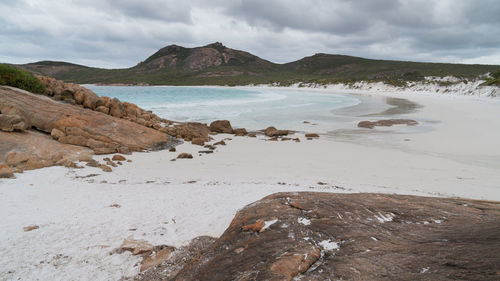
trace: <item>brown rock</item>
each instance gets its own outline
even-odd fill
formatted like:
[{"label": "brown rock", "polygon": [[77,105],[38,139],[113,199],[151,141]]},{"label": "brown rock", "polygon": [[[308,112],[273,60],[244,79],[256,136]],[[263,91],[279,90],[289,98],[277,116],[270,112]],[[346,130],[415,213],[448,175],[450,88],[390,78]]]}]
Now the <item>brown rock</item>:
[{"label": "brown rock", "polygon": [[75,145],[82,146],[87,146],[88,140],[89,139],[83,136],[67,135],[64,136],[59,138],[58,141],[62,142],[62,143]]},{"label": "brown rock", "polygon": [[169,152],[176,152],[176,148],[175,147],[171,147],[169,150]]},{"label": "brown rock", "polygon": [[110,105],[109,107],[110,109],[109,114],[112,116],[119,118],[123,117],[123,106],[121,102],[116,98],[114,98],[110,101]]},{"label": "brown rock", "polygon": [[285,252],[285,255],[281,257],[270,266],[270,271],[275,275],[281,280],[292,280],[297,275],[305,273],[311,266],[313,264],[318,261],[321,255],[321,250],[315,246],[310,245],[303,247],[299,253],[293,253],[293,254]]},{"label": "brown rock", "polygon": [[229,134],[233,133],[233,130],[229,121],[227,120],[216,120],[210,124],[210,130],[214,132],[221,133],[225,133]]},{"label": "brown rock", "polygon": [[142,272],[152,267],[156,266],[160,264],[165,260],[169,258],[174,250],[172,248],[168,247],[167,247],[150,256],[143,260],[140,270]]},{"label": "brown rock", "polygon": [[153,249],[153,245],[143,240],[136,240],[132,238],[128,238],[124,240],[125,241],[121,244],[120,248],[126,251],[131,251],[133,255],[136,255],[144,253],[151,252]]},{"label": "brown rock", "polygon": [[99,162],[93,159],[89,159],[91,160],[85,161],[87,162],[86,166],[93,167],[99,167],[102,165]]},{"label": "brown rock", "polygon": [[[500,204],[496,202],[383,194],[345,194],[302,192],[273,194],[249,205],[238,212],[222,236],[212,243],[201,247],[199,251],[181,257],[185,260],[180,269],[174,268],[173,274],[166,264],[148,271],[148,277],[155,276],[157,280],[211,280],[323,280],[497,280],[500,252],[490,250],[500,248],[500,225]],[[242,230],[249,222],[270,221],[277,216],[279,227],[271,227],[262,233]]]},{"label": "brown rock", "polygon": [[21,131],[25,130],[29,128],[29,124],[24,118],[19,115],[1,114],[0,115],[0,130],[10,132],[15,131],[13,130]]},{"label": "brown rock", "polygon": [[376,126],[387,126],[389,127],[395,125],[404,125],[413,126],[418,125],[418,122],[414,120],[408,119],[388,119],[388,120],[368,121],[362,121],[358,123],[358,127],[373,129]]},{"label": "brown rock", "polygon": [[83,104],[84,98],[84,90],[82,89],[80,89],[78,90],[73,93],[73,97],[76,103],[79,104]]},{"label": "brown rock", "polygon": [[13,172],[12,170],[9,166],[4,164],[0,164],[0,178],[13,178],[15,177]]},{"label": "brown rock", "polygon": [[264,227],[265,223],[265,221],[261,219],[259,219],[253,224],[249,225],[245,225],[240,228],[244,231],[249,231],[260,232],[263,227]]},{"label": "brown rock", "polygon": [[89,90],[85,89],[87,90],[84,93],[83,102],[83,106],[86,108],[93,110],[95,110],[97,106],[97,103],[99,99],[97,95],[93,92]]},{"label": "brown rock", "polygon": [[167,134],[189,141],[195,138],[201,138],[207,141],[210,130],[205,124],[194,122],[187,122],[189,123],[175,125],[174,127],[165,128]]},{"label": "brown rock", "polygon": [[124,156],[120,155],[114,155],[112,158],[113,161],[126,161],[126,158]]},{"label": "brown rock", "polygon": [[117,149],[110,147],[96,147],[98,148],[93,148],[93,151],[95,155],[113,154],[114,153],[118,152]]},{"label": "brown rock", "polygon": [[61,138],[65,137],[65,133],[60,130],[56,129],[57,128],[53,128],[51,132],[52,139],[53,137],[55,140],[59,140]]},{"label": "brown rock", "polygon": [[100,99],[98,100],[96,106],[98,107],[102,107],[100,106],[108,108],[108,112],[109,110],[111,100],[112,99],[106,96],[103,96],[98,98]]},{"label": "brown rock", "polygon": [[109,108],[104,106],[98,106],[96,109],[96,111],[106,114],[109,114]]},{"label": "brown rock", "polygon": [[182,153],[178,155],[177,158],[180,159],[191,159],[194,157],[189,153]]},{"label": "brown rock", "polygon": [[103,164],[99,166],[101,167],[100,168],[105,172],[112,172],[112,168],[104,164]]},{"label": "brown rock", "polygon": [[256,136],[256,134],[254,133],[250,133],[249,132],[248,137],[251,137],[255,138]]},{"label": "brown rock", "polygon": [[[123,119],[119,119],[86,109],[67,104],[54,101],[46,97],[9,89],[0,89],[0,110],[3,114],[6,107],[9,111],[13,108],[27,118],[27,122],[41,131],[51,133],[54,128],[66,134],[58,140],[64,143],[86,146],[87,140],[91,138],[97,141],[109,143],[107,151],[100,151],[96,149],[99,153],[109,153],[116,152],[118,147],[127,147],[133,151],[138,151],[146,149],[155,149],[161,147],[167,143],[169,139],[166,135],[160,132]],[[109,103],[116,106],[120,109],[122,105],[116,98]],[[89,100],[93,100],[93,95],[89,94]]]},{"label": "brown rock", "polygon": [[264,131],[265,135],[269,137],[273,137],[284,136],[289,134],[289,131],[287,130],[278,130],[274,127],[271,126],[271,127],[266,128]]},{"label": "brown rock", "polygon": [[319,135],[315,133],[308,133],[304,135],[306,136],[304,137],[309,138],[319,138]]},{"label": "brown rock", "polygon": [[50,136],[34,131],[29,130],[24,132],[0,132],[0,163],[6,163],[11,167],[13,171],[20,171],[56,165],[64,165],[65,162],[71,162],[89,159],[91,152],[89,149],[71,145],[63,144],[55,140]]},{"label": "brown rock", "polygon": [[131,152],[129,148],[125,146],[121,146],[117,148],[117,152],[123,154],[131,154]]},{"label": "brown rock", "polygon": [[106,157],[107,158],[103,158],[103,161],[105,161],[107,165],[114,167],[117,167],[117,163],[116,165],[110,158]]},{"label": "brown rock", "polygon": [[35,225],[31,225],[23,228],[24,232],[28,232],[34,230],[39,229],[39,226]]},{"label": "brown rock", "polygon": [[217,145],[226,145],[225,141],[224,140],[220,140],[222,141],[216,142],[213,144],[214,146]]},{"label": "brown rock", "polygon": [[6,161],[8,165],[13,166],[17,166],[20,164],[27,162],[30,158],[30,154],[25,152],[12,152],[8,154],[7,157]]},{"label": "brown rock", "polygon": [[197,145],[204,146],[205,142],[205,139],[203,138],[193,138],[191,142],[192,142],[193,145]]},{"label": "brown rock", "polygon": [[244,136],[248,134],[247,130],[244,128],[236,128],[238,129],[234,129],[233,132],[236,136]]}]

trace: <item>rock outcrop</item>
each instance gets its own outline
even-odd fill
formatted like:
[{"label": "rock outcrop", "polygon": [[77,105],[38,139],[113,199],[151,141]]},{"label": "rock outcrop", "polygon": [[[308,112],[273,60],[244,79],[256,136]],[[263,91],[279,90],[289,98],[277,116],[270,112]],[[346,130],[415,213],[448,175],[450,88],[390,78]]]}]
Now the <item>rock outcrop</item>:
[{"label": "rock outcrop", "polygon": [[289,131],[287,130],[279,130],[272,126],[267,128],[264,131],[265,135],[269,137],[274,137],[285,136],[289,134]]},{"label": "rock outcrop", "polygon": [[0,162],[7,165],[15,172],[20,172],[27,170],[35,169],[57,165],[64,166],[74,166],[74,162],[79,161],[91,161],[92,150],[83,147],[61,143],[53,140],[49,135],[34,131],[29,130],[24,132],[0,132]]},{"label": "rock outcrop", "polygon": [[217,121],[213,121],[210,125],[210,130],[217,133],[222,133],[231,134],[233,133],[233,129],[229,121],[227,120],[215,120]]},{"label": "rock outcrop", "polygon": [[368,121],[361,121],[358,123],[358,127],[373,129],[376,126],[385,126],[389,127],[395,125],[404,125],[413,126],[418,125],[418,122],[414,120],[408,119],[386,119],[388,120]]},{"label": "rock outcrop", "polygon": [[210,131],[209,127],[205,124],[196,122],[189,122],[185,123],[174,123],[174,124],[164,128],[161,128],[160,131],[164,132],[171,136],[186,140],[186,141],[190,141],[194,139],[202,139],[205,141],[209,141],[209,135]]},{"label": "rock outcrop", "polygon": [[244,128],[236,128],[238,129],[234,129],[233,132],[236,136],[244,136],[248,134],[247,130]]},{"label": "rock outcrop", "polygon": [[[451,199],[396,195],[368,194],[302,193],[279,193],[268,196],[240,210],[222,236],[213,243],[207,243],[187,257],[185,251],[175,252],[164,262],[137,276],[135,280],[296,280],[364,280],[498,280],[500,273],[500,250],[500,203],[458,199]],[[200,245],[196,238],[193,245]]]},{"label": "rock outcrop", "polygon": [[42,76],[37,76],[41,83],[46,86],[46,90],[45,94],[49,97],[55,100],[61,100],[68,103],[78,105],[88,109],[106,114],[111,116],[128,120],[138,124],[158,130],[172,123],[170,121],[161,118],[151,112],[140,108],[134,104],[126,102],[121,102],[117,99],[104,96],[100,97],[92,91],[77,84],[63,82],[50,77]]},{"label": "rock outcrop", "polygon": [[104,154],[117,152],[126,153],[126,152],[160,148],[172,142],[167,135],[157,130],[140,125],[136,123],[72,105],[58,102],[46,97],[12,89],[0,88],[0,113],[15,108],[24,119],[35,129],[52,135],[52,137],[62,143],[88,147],[94,150],[95,154]]}]

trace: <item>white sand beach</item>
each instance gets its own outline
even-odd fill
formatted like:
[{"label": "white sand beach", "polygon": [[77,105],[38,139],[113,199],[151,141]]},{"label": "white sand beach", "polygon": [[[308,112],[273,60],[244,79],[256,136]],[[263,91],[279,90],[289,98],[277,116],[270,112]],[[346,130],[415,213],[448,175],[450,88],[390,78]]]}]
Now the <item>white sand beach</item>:
[{"label": "white sand beach", "polygon": [[[351,128],[323,134],[319,139],[308,140],[301,134],[294,135],[302,141],[265,141],[263,136],[252,138],[218,134],[215,141],[231,137],[226,146],[218,146],[215,153],[200,156],[197,152],[205,148],[187,143],[177,146],[177,152],[163,151],[125,155],[133,162],[125,162],[107,174],[96,168],[73,169],[54,167],[24,172],[15,179],[0,179],[0,253],[0,280],[118,280],[124,276],[134,276],[139,270],[139,258],[127,252],[120,254],[113,252],[128,237],[145,240],[155,245],[181,246],[200,235],[220,236],[238,209],[269,194],[281,191],[373,192],[468,198],[500,201],[500,98],[447,95],[431,93],[395,93],[386,94],[363,91],[346,90],[346,92],[381,97],[389,96],[407,99],[422,106],[416,112],[400,115],[419,122],[418,126],[410,129],[405,126],[369,129],[357,128],[357,121],[385,119],[379,116],[357,117]],[[170,161],[181,152],[191,152],[195,158]],[[40,229],[24,233],[23,226],[37,225]],[[327,94],[339,90],[317,89]],[[118,203],[120,208],[109,206]],[[313,125],[309,132],[316,132]]]}]

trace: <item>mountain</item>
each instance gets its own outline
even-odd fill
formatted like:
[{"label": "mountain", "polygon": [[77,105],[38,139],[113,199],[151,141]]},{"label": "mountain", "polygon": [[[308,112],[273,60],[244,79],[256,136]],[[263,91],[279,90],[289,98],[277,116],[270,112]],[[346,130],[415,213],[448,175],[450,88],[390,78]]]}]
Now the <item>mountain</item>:
[{"label": "mountain", "polygon": [[145,60],[132,67],[123,69],[109,69],[95,68],[63,62],[44,61],[16,66],[36,73],[49,76],[68,82],[113,84],[115,83],[132,84],[173,85],[241,85],[255,83],[273,83],[277,82],[283,85],[299,82],[312,82],[325,83],[343,81],[369,80],[391,82],[423,79],[424,76],[445,76],[450,75],[467,78],[473,78],[488,72],[495,72],[500,71],[500,65],[476,65],[414,62],[366,59],[352,56],[325,54],[316,54],[290,63],[278,64],[265,60],[247,52],[229,48],[217,42],[202,47],[188,48],[176,45],[170,45],[159,50]]}]

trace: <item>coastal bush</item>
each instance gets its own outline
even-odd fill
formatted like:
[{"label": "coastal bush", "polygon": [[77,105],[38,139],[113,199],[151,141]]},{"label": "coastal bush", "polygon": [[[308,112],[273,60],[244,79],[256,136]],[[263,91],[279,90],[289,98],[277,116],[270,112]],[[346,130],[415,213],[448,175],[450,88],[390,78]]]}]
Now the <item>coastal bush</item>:
[{"label": "coastal bush", "polygon": [[18,88],[34,93],[45,93],[45,86],[40,83],[39,79],[34,76],[33,74],[27,71],[16,68],[15,67],[3,64],[0,64],[0,85],[5,85],[14,87]]},{"label": "coastal bush", "polygon": [[484,85],[488,85],[492,86],[493,85],[500,86],[500,71],[498,71],[493,73],[490,75],[494,78],[489,78],[482,84]]}]

